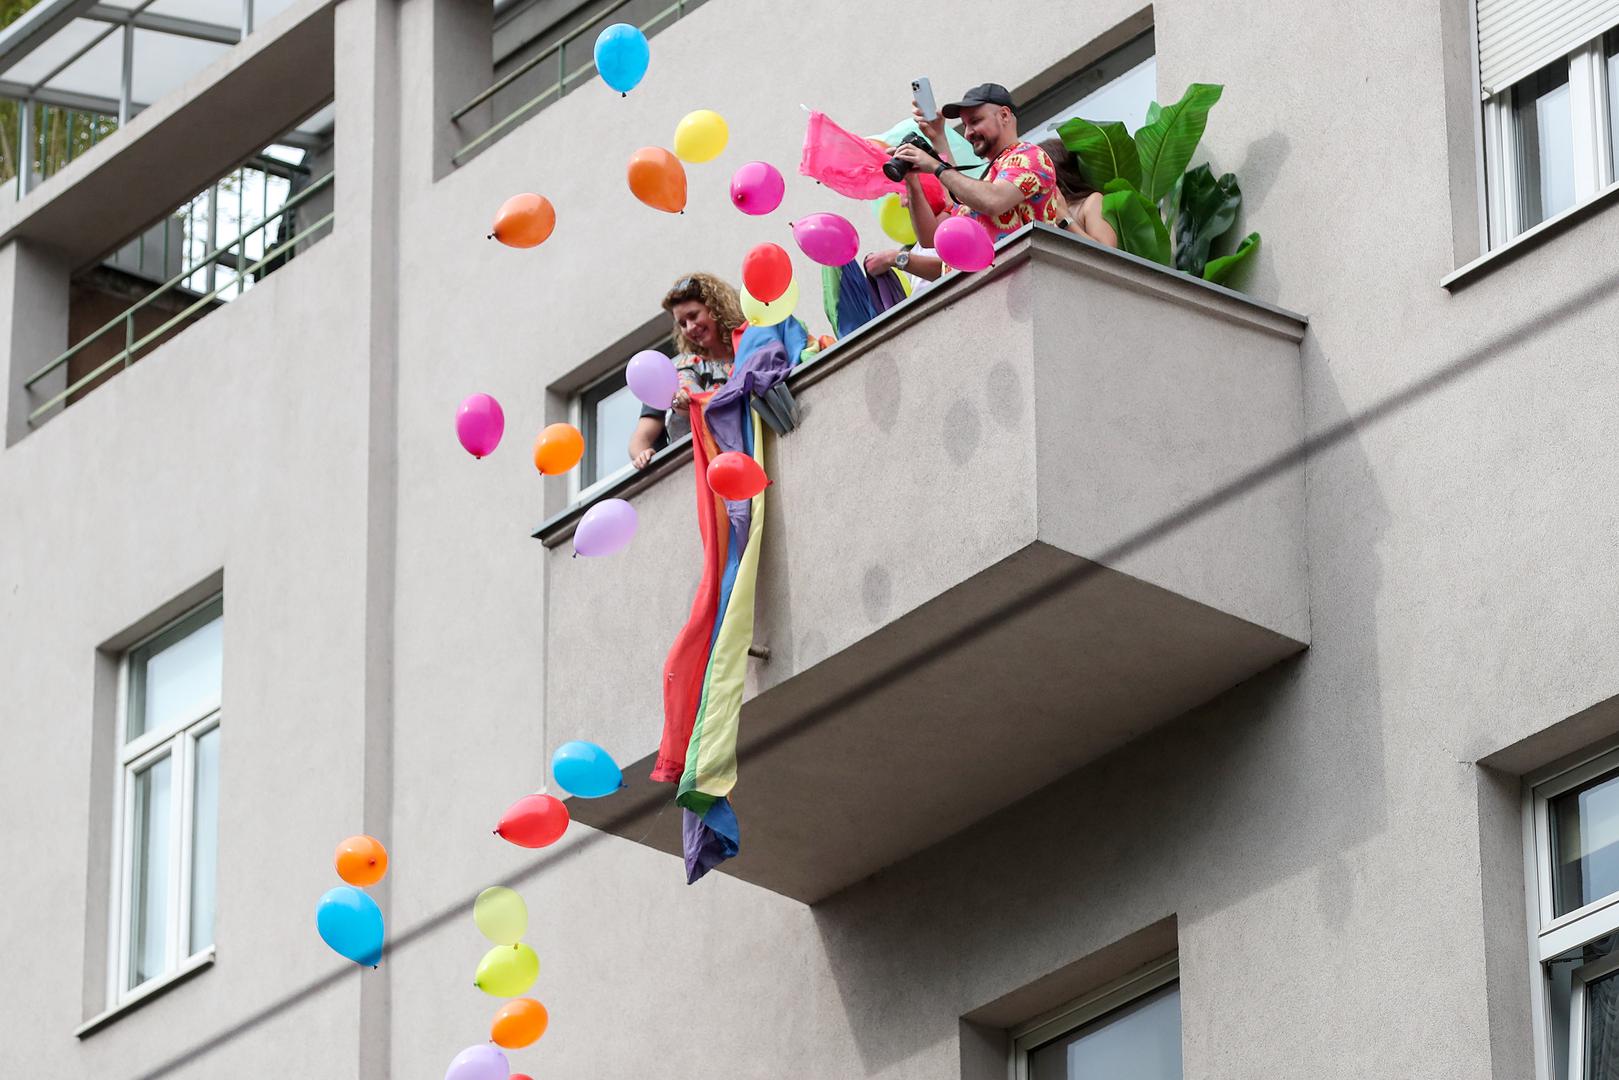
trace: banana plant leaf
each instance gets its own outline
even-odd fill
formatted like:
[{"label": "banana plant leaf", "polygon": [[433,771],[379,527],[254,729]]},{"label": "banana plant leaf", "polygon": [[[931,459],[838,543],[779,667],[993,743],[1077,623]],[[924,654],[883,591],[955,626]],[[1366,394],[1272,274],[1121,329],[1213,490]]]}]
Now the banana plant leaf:
[{"label": "banana plant leaf", "polygon": [[1063,122],[1057,130],[1065,146],[1079,158],[1090,181],[1100,190],[1115,178],[1124,178],[1137,187],[1140,183],[1140,161],[1136,146],[1123,123],[1115,121],[1099,124],[1076,117]]},{"label": "banana plant leaf", "polygon": [[1149,102],[1148,108],[1145,119],[1145,125],[1149,126],[1154,124],[1159,120],[1162,111],[1162,107],[1156,100]]},{"label": "banana plant leaf", "polygon": [[1217,84],[1192,83],[1180,101],[1172,105],[1161,107],[1156,118],[1136,133],[1136,143],[1141,169],[1140,192],[1156,205],[1163,199],[1186,169],[1206,128],[1208,114],[1221,95],[1223,87]]},{"label": "banana plant leaf", "polygon": [[1176,188],[1177,196],[1174,202],[1174,264],[1176,268],[1194,276],[1202,276],[1214,241],[1228,232],[1233,225],[1242,200],[1239,184],[1234,174],[1228,173],[1216,179],[1206,163],[1184,174]]},{"label": "banana plant leaf", "polygon": [[1228,255],[1212,259],[1205,265],[1202,276],[1204,280],[1223,284],[1232,271],[1258,249],[1260,242],[1260,234],[1254,232],[1245,237],[1234,252]]},{"label": "banana plant leaf", "polygon": [[1170,238],[1157,206],[1123,178],[1116,178],[1105,186],[1102,202],[1102,215],[1115,230],[1121,248],[1127,252],[1166,265],[1170,263]]}]

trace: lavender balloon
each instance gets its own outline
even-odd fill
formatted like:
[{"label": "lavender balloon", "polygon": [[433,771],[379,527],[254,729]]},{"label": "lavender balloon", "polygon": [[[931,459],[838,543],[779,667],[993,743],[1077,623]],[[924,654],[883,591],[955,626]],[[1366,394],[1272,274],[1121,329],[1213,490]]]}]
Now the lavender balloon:
[{"label": "lavender balloon", "polygon": [[464,448],[475,457],[480,459],[493,451],[501,440],[504,428],[503,410],[497,400],[488,394],[478,393],[469,396],[461,403],[456,420],[457,436]]},{"label": "lavender balloon", "polygon": [[626,374],[628,387],[637,398],[650,407],[662,410],[668,410],[679,387],[678,375],[672,361],[665,355],[654,350],[646,350],[636,354],[628,363]]},{"label": "lavender balloon", "polygon": [[585,512],[576,529],[574,536],[575,554],[590,557],[613,555],[625,549],[634,537],[637,527],[637,514],[630,502],[620,499],[608,499],[597,503]]},{"label": "lavender balloon", "polygon": [[454,1058],[445,1075],[445,1080],[506,1080],[510,1075],[510,1067],[507,1057],[499,1050],[486,1044],[469,1046]]},{"label": "lavender balloon", "polygon": [[841,266],[855,258],[859,247],[859,238],[855,227],[846,219],[834,213],[815,213],[792,224],[795,242],[808,257],[821,264],[829,266]]}]

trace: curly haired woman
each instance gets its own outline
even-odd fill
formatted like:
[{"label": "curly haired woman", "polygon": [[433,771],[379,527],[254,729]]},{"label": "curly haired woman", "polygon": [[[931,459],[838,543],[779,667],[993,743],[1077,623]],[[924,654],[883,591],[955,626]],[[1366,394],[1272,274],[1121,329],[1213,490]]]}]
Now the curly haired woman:
[{"label": "curly haired woman", "polygon": [[690,431],[687,412],[691,394],[719,388],[729,380],[735,361],[735,332],[745,325],[737,289],[709,273],[691,273],[678,280],[662,300],[662,307],[673,319],[675,343],[680,355],[674,360],[681,384],[668,413],[645,406],[629,443],[629,456],[637,469],[645,468],[663,439],[676,440]]}]

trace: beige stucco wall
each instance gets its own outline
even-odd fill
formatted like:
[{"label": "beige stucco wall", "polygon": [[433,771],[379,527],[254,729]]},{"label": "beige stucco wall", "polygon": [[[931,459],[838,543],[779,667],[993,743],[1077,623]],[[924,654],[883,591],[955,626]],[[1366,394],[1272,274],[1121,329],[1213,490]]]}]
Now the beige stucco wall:
[{"label": "beige stucco wall", "polygon": [[[0,455],[0,673],[8,782],[0,787],[1,1071],[23,1075],[163,1075],[438,1076],[458,1048],[482,1040],[495,1005],[468,985],[482,943],[459,904],[499,878],[523,878],[553,1030],[517,1067],[539,1076],[939,1077],[961,1075],[958,1018],[1171,914],[1177,922],[1187,1076],[1520,1077],[1527,1071],[1527,997],[1486,981],[1485,943],[1513,970],[1512,942],[1484,921],[1510,889],[1511,814],[1480,817],[1477,760],[1614,694],[1616,300],[1613,207],[1453,295],[1438,287],[1460,244],[1441,12],[1384,2],[1342,10],[1168,0],[1153,6],[1162,92],[1196,79],[1227,84],[1204,144],[1215,166],[1241,175],[1247,225],[1266,237],[1248,291],[1311,318],[1303,349],[1310,652],[958,837],[814,910],[719,875],[687,889],[673,859],[585,830],[537,857],[488,836],[501,807],[542,779],[544,743],[657,722],[578,708],[545,716],[544,636],[597,641],[602,665],[636,662],[608,624],[545,625],[542,547],[527,535],[548,510],[526,443],[556,408],[545,388],[643,321],[668,282],[690,268],[732,273],[743,250],[808,210],[845,206],[803,181],[766,223],[725,206],[729,165],[756,156],[792,170],[805,102],[860,130],[889,124],[914,73],[947,90],[991,78],[1018,87],[1135,13],[1132,4],[1030,0],[1012,17],[954,0],[886,5],[709,3],[655,39],[648,82],[624,99],[593,83],[436,182],[429,0],[387,3],[338,4],[339,228],[310,253]],[[92,787],[97,647],[220,570],[227,607],[218,962],[211,971],[80,1043],[93,897],[106,880],[93,848],[108,816]],[[384,907],[399,946],[381,971],[297,996],[337,967],[313,934],[312,914],[336,839],[365,826],[385,835],[395,856]],[[719,163],[694,167],[687,215],[656,215],[623,192],[621,162],[697,106],[726,113],[733,147]],[[512,252],[481,239],[502,199],[534,188],[558,205],[558,231],[539,251]],[[476,389],[506,405],[508,445],[475,463],[452,443],[454,405]],[[1129,337],[1086,342],[1128,363]],[[653,497],[689,499],[684,472]],[[649,597],[649,621],[685,604]]]}]

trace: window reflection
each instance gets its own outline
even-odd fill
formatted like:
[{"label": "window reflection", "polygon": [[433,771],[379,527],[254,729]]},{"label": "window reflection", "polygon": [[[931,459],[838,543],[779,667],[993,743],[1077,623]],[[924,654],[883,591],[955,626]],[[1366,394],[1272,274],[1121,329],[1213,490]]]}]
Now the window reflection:
[{"label": "window reflection", "polygon": [[1526,229],[1571,207],[1574,201],[1573,133],[1567,61],[1560,60],[1516,85],[1512,92],[1513,111],[1518,131],[1520,194],[1520,229]]}]

